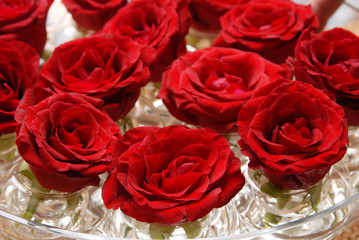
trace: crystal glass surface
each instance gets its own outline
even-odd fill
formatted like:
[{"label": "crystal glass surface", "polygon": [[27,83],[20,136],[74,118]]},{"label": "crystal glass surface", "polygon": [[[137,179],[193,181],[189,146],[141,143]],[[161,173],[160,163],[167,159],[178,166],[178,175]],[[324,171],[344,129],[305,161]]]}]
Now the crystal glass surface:
[{"label": "crystal glass surface", "polygon": [[0,184],[7,181],[13,174],[16,169],[18,168],[21,161],[21,159],[17,150],[17,147],[15,143],[16,136],[14,132],[9,134],[4,134],[0,136]]},{"label": "crystal glass surface", "polygon": [[[206,219],[200,223],[205,225],[203,232],[195,237],[204,237],[208,239],[224,240],[239,239],[257,240],[266,239],[330,239],[359,218],[359,127],[349,127],[349,134],[350,144],[344,159],[333,167],[323,183],[320,202],[316,211],[307,208],[309,199],[305,199],[305,193],[295,193],[301,196],[299,205],[302,210],[284,214],[277,224],[263,225],[263,216],[274,207],[273,200],[263,196],[256,182],[250,176],[250,172],[243,163],[243,171],[249,179],[244,187],[232,201],[223,208],[213,210]],[[0,171],[0,239],[29,239],[27,233],[35,234],[34,239],[46,238],[51,239],[115,239],[138,238],[142,236],[148,236],[148,232],[141,230],[144,226],[145,230],[149,225],[135,222],[126,217],[119,211],[108,210],[104,208],[101,198],[101,188],[91,188],[82,193],[86,203],[85,213],[80,217],[86,220],[82,227],[68,228],[64,222],[60,224],[52,220],[37,221],[33,219],[29,220],[21,217],[26,206],[26,191],[14,194],[20,185],[24,189],[24,181],[14,177],[21,161],[14,144],[15,134],[0,137]],[[183,124],[170,115],[161,101],[156,98],[159,86],[154,83],[149,83],[142,91],[140,98],[127,118],[120,125],[125,128],[148,125],[165,126],[175,124]],[[50,10],[48,20],[48,39],[42,59],[44,63],[55,47],[64,42],[89,34],[82,29],[78,29],[71,16],[65,9],[60,0],[55,0]],[[359,7],[355,0],[348,0],[333,16],[328,22],[327,29],[340,26],[352,28],[359,19],[359,12],[352,7]],[[196,47],[206,46],[215,37],[211,35],[202,36],[192,32],[188,37],[195,36],[205,39],[204,44]],[[44,216],[50,219],[48,208],[62,209],[63,204],[52,205],[43,206]],[[227,136],[232,145],[239,139],[236,135]],[[175,233],[184,236],[183,228],[178,227]],[[4,158],[12,158],[12,163],[8,165]],[[246,157],[237,153],[243,162],[247,161]],[[297,2],[305,4],[308,0],[296,0]],[[192,46],[187,46],[190,51],[194,50]]]},{"label": "crystal glass surface", "polygon": [[[20,173],[15,173],[7,182],[0,186],[1,190],[0,201],[0,208],[22,218],[26,219],[30,222],[34,222],[46,226],[50,226],[73,231],[88,232],[92,232],[103,219],[104,209],[101,199],[99,188],[89,187],[85,188],[73,193],[66,193],[55,191],[43,191],[32,187],[31,182],[25,176]],[[34,239],[52,239],[55,237],[53,234],[11,221],[4,221],[4,219],[0,219],[1,225],[3,229],[3,235],[8,237]]]}]

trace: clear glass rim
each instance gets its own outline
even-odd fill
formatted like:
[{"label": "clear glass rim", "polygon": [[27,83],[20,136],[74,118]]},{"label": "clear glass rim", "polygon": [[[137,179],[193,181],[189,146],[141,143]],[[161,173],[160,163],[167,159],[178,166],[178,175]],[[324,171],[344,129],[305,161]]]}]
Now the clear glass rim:
[{"label": "clear glass rim", "polygon": [[[206,239],[221,240],[226,240],[243,239],[263,236],[267,234],[276,233],[280,231],[285,230],[316,219],[323,217],[349,205],[359,200],[359,191],[348,198],[326,209],[314,214],[294,221],[268,228],[245,233],[227,236],[222,237],[208,238]],[[65,237],[77,239],[92,239],[90,240],[103,239],[124,240],[129,238],[116,238],[96,235],[85,233],[76,232],[62,229],[28,220],[8,212],[0,208],[0,216],[9,220],[34,228],[59,235]],[[347,224],[352,220],[349,215]]]},{"label": "clear glass rim", "polygon": [[344,4],[348,6],[350,8],[354,10],[359,13],[359,8],[355,6],[349,2],[348,1],[344,1]]}]

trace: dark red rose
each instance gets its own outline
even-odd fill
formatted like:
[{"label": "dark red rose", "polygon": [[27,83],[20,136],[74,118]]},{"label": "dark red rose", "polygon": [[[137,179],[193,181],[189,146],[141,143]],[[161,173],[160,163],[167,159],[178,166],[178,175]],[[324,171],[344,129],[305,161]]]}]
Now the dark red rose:
[{"label": "dark red rose", "polygon": [[[99,175],[109,170],[112,159],[112,150],[114,142],[120,137],[120,129],[102,109],[102,100],[75,93],[62,93],[54,95],[42,88],[35,88],[27,91],[20,104],[15,117],[21,125],[17,132],[16,142],[19,152],[22,157],[29,165],[31,170],[38,181],[44,188],[65,192],[73,192],[90,185],[96,186],[99,185]],[[41,98],[45,99],[36,104]]]},{"label": "dark red rose", "polygon": [[310,83],[316,87],[324,90],[335,97],[338,104],[340,104],[344,109],[349,125],[359,125],[359,38],[352,33],[343,29],[336,28],[317,34],[307,31],[303,33],[299,40],[295,50],[296,63],[295,68],[295,75],[297,80]]},{"label": "dark red rose", "polygon": [[236,49],[210,47],[208,48],[187,53],[176,60],[171,66],[169,70],[164,73],[161,88],[157,98],[161,98],[171,114],[178,119],[184,122],[205,127],[209,127],[220,132],[237,132],[236,124],[238,113],[244,103],[248,101],[252,94],[253,90],[267,83],[279,78],[285,78],[287,72],[281,67],[266,60],[259,55],[255,53],[241,51]]},{"label": "dark red rose", "polygon": [[109,1],[103,0],[61,0],[67,9],[72,15],[73,19],[75,20],[78,25],[84,28],[92,30],[98,30],[102,29],[103,25],[113,16],[114,16],[118,9],[124,6],[127,2],[127,0],[113,0]]},{"label": "dark red rose", "polygon": [[286,0],[252,0],[245,4],[234,8],[226,13],[221,19],[222,30],[217,38],[212,45],[219,46],[232,47],[248,51],[253,51],[259,53],[266,58],[276,63],[283,63],[288,56],[294,56],[294,51],[295,45],[302,31],[306,29],[314,29],[320,25],[310,6],[305,6]]},{"label": "dark red rose", "polygon": [[218,32],[221,28],[219,18],[224,14],[235,6],[245,4],[250,0],[191,0],[189,5],[189,9],[193,18],[193,22],[192,27],[198,30],[208,32]]},{"label": "dark red rose", "polygon": [[54,0],[19,0],[15,1],[5,0],[0,0],[0,38],[8,40],[19,40],[27,43],[32,46],[40,53],[42,52],[46,42],[47,37],[46,30],[46,21],[48,10],[53,1]]},{"label": "dark red rose", "polygon": [[149,64],[155,59],[155,51],[149,47],[141,46],[131,39],[126,37],[120,36],[93,35],[95,36],[73,40],[61,45],[55,49],[51,57],[44,65],[40,72],[40,80],[42,84],[53,89],[54,92],[75,92],[103,99],[104,101],[104,108],[114,120],[124,117],[132,108],[138,98],[140,92],[140,88],[148,82],[149,72]]},{"label": "dark red rose", "polygon": [[116,14],[104,27],[103,32],[108,34],[123,35],[127,36],[135,40],[140,44],[150,46],[157,50],[157,55],[156,62],[152,65],[151,74],[151,81],[160,81],[162,73],[168,65],[181,54],[186,52],[186,43],[184,38],[188,31],[191,19],[187,6],[188,0],[137,0],[131,2],[119,10]]},{"label": "dark red rose", "polygon": [[261,168],[270,181],[284,189],[307,189],[323,178],[333,164],[339,161],[346,152],[347,136],[347,126],[343,110],[339,105],[329,98],[326,94],[309,84],[288,80],[273,82],[256,90],[249,101],[244,105],[239,113],[237,125],[241,139],[239,143],[243,154],[250,157],[249,167],[253,169]]},{"label": "dark red rose", "polygon": [[240,169],[241,161],[234,156],[226,139],[211,129],[191,129],[184,126],[175,125],[164,128],[154,127],[140,127],[129,130],[123,137],[127,140],[120,143],[121,147],[128,145],[128,149],[120,155],[116,166],[110,173],[103,186],[102,197],[107,208],[119,209],[127,215],[143,222],[176,223],[182,221],[194,221],[207,215],[212,209],[224,206],[238,193],[243,186],[245,181]]},{"label": "dark red rose", "polygon": [[0,83],[1,81],[0,90],[0,134],[14,132],[17,125],[16,121],[14,119],[15,110],[24,94],[25,90],[32,86],[36,81],[37,72],[39,71],[40,58],[36,50],[29,45],[23,42],[13,40],[11,41],[0,40]]}]

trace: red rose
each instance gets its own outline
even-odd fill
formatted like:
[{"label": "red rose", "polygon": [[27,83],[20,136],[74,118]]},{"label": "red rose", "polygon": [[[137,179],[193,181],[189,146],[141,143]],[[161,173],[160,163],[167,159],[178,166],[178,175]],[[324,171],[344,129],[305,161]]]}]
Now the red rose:
[{"label": "red rose", "polygon": [[245,4],[234,8],[225,14],[221,19],[222,30],[217,38],[212,45],[219,46],[232,47],[244,50],[257,52],[266,58],[276,63],[281,63],[285,62],[286,58],[294,55],[294,48],[298,38],[304,29],[314,29],[318,27],[319,23],[310,6],[305,6],[286,0],[252,0]]},{"label": "red rose", "polygon": [[102,29],[103,25],[113,16],[114,16],[118,9],[125,5],[127,2],[127,0],[113,0],[109,1],[99,0],[62,0],[63,3],[67,9],[72,15],[73,19],[75,20],[78,25],[84,28],[92,30],[98,30]]},{"label": "red rose", "polygon": [[244,52],[236,49],[211,47],[204,49],[190,52],[182,56],[173,63],[169,70],[164,73],[162,83],[158,98],[162,99],[171,114],[175,117],[184,122],[205,127],[209,127],[220,132],[233,132],[237,131],[236,124],[238,113],[244,103],[248,101],[252,94],[253,90],[263,85],[276,79],[285,77],[286,72],[283,68],[268,61],[257,54],[249,52]]},{"label": "red rose", "polygon": [[124,7],[120,9],[117,13],[104,27],[103,32],[109,34],[124,35],[136,40],[139,44],[153,47],[157,52],[156,62],[152,66],[151,75],[151,81],[160,81],[162,73],[168,65],[181,54],[186,51],[186,43],[184,38],[188,31],[191,19],[187,7],[187,0],[139,0],[132,1]]},{"label": "red rose", "polygon": [[55,92],[76,92],[103,99],[104,101],[104,108],[114,120],[124,117],[131,109],[137,100],[140,93],[140,88],[148,82],[149,73],[149,69],[148,65],[152,62],[155,56],[154,50],[148,47],[141,46],[129,38],[121,36],[115,36],[95,35],[95,36],[74,40],[61,45],[55,49],[51,57],[44,65],[40,72],[40,82],[47,87],[51,87]]},{"label": "red rose", "polygon": [[27,43],[32,46],[40,53],[41,53],[45,45],[47,37],[46,30],[46,23],[47,13],[49,8],[53,1],[54,0],[27,0],[7,1],[1,0],[0,15],[1,16],[0,23],[0,38],[8,40],[19,40]]},{"label": "red rose", "polygon": [[192,27],[201,31],[211,32],[215,31],[219,31],[221,28],[219,18],[224,14],[231,9],[237,5],[241,5],[246,3],[250,0],[191,0],[190,2],[189,9],[191,13],[193,19],[193,23]]},{"label": "red rose", "polygon": [[14,132],[17,125],[16,121],[14,119],[15,110],[19,103],[26,89],[30,87],[35,83],[38,70],[39,70],[40,58],[36,50],[27,44],[19,41],[10,41],[0,40],[0,76],[1,80],[0,97],[0,134]]},{"label": "red rose", "polygon": [[295,68],[295,75],[298,80],[310,83],[319,89],[323,89],[335,96],[337,103],[341,105],[344,109],[349,125],[359,125],[359,38],[351,32],[339,28],[316,34],[307,31],[303,33],[299,40],[295,50],[296,63]]},{"label": "red rose", "polygon": [[106,208],[120,209],[125,214],[143,222],[176,223],[182,221],[194,221],[207,215],[212,209],[224,206],[237,194],[244,184],[244,177],[241,172],[239,159],[235,157],[224,137],[209,129],[190,129],[184,126],[173,125],[165,128],[153,127],[140,127],[129,130],[123,137],[128,140],[120,143],[120,150],[128,143],[128,148],[119,158],[116,167],[112,170],[103,187],[102,195]]},{"label": "red rose", "polygon": [[253,169],[261,168],[270,181],[284,189],[305,189],[313,185],[325,176],[332,165],[340,160],[346,152],[347,136],[347,127],[343,109],[324,93],[309,84],[288,80],[283,82],[277,81],[262,87],[255,91],[251,99],[244,105],[239,113],[237,125],[241,139],[239,143],[243,154],[250,157],[249,167]]},{"label": "red rose", "polygon": [[[17,111],[15,118],[21,125],[18,131],[16,141],[20,155],[29,165],[34,175],[40,184],[45,188],[65,192],[73,192],[90,185],[99,186],[99,175],[109,170],[112,159],[112,150],[113,144],[120,135],[120,129],[101,108],[102,100],[75,93],[64,93],[53,95],[41,88],[35,88],[27,91]],[[41,98],[45,99],[36,104]]]}]

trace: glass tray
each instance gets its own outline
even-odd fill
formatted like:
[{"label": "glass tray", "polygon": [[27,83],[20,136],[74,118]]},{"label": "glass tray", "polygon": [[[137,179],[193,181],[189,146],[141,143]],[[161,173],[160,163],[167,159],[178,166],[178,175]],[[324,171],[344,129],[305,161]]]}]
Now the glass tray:
[{"label": "glass tray", "polygon": [[[227,236],[208,238],[207,239],[224,239],[228,240],[235,239],[251,239],[255,240],[266,239],[331,239],[340,233],[347,227],[354,222],[358,220],[359,214],[359,151],[359,130],[351,127],[350,132],[351,144],[346,155],[342,161],[333,167],[332,174],[328,177],[332,178],[330,185],[335,190],[339,181],[345,182],[350,188],[346,194],[342,195],[340,199],[335,199],[329,205],[314,214],[271,227],[262,229],[250,228],[239,229],[235,234]],[[28,239],[23,237],[17,237],[16,232],[11,236],[5,235],[6,229],[6,222],[10,221],[16,223],[21,224],[35,230],[50,234],[52,239],[126,239],[124,238],[115,238],[107,236],[100,231],[91,234],[66,230],[43,224],[25,219],[13,213],[7,211],[0,206],[0,239]],[[50,9],[48,21],[48,41],[45,48],[45,59],[47,54],[51,54],[54,48],[62,43],[83,35],[85,33],[79,33],[71,17],[59,0],[55,0],[54,3]],[[133,116],[138,116],[132,119],[132,126],[141,125],[145,119],[139,112],[150,112],[149,117],[162,117],[158,123],[161,126],[175,124],[176,120],[167,115],[161,103],[153,98],[153,93],[147,94],[150,87],[143,91],[139,100],[132,112]],[[347,0],[329,20],[326,28],[343,27],[357,33],[359,26],[359,2],[356,0]],[[247,200],[246,195],[251,190],[250,183],[247,182],[244,188],[234,200],[235,204],[244,200],[241,197]],[[325,227],[321,229],[318,224],[322,224],[334,216],[340,216]],[[294,231],[298,231],[298,229],[303,229],[302,234],[292,235]],[[238,215],[243,215],[248,214],[248,208],[243,212]],[[243,163],[243,172],[248,173],[244,163]],[[296,2],[303,3],[308,1],[296,0]],[[153,99],[150,101],[145,101],[149,98]],[[345,171],[345,176],[341,174]]]},{"label": "glass tray", "polygon": [[[351,186],[355,186],[350,196],[312,215],[272,227],[261,229],[241,229],[242,233],[235,234],[227,236],[208,238],[207,239],[221,240],[242,239],[254,240],[283,239],[316,239],[320,240],[332,238],[358,219],[359,215],[359,193],[358,189],[359,181],[359,174],[358,169],[359,163],[357,158],[350,159],[349,153],[343,160],[348,162],[337,164],[334,168],[336,173],[340,173],[340,169],[348,165],[353,170],[345,178]],[[5,235],[7,230],[4,222],[9,221],[24,225],[30,228],[41,232],[42,230],[48,237],[45,239],[57,239],[61,240],[70,239],[109,239],[131,239],[129,238],[117,238],[105,236],[107,234],[101,235],[84,233],[66,230],[28,220],[14,214],[6,211],[0,208],[0,239],[27,239],[23,237],[18,237],[15,232]],[[329,226],[325,223],[333,216],[338,216],[337,221],[332,221]],[[248,193],[248,182],[240,194],[245,195]],[[240,212],[241,217],[247,213]],[[320,227],[324,222],[324,230]],[[330,183],[336,185],[337,181]],[[4,238],[1,237],[4,233]],[[9,235],[13,238],[8,238]],[[102,226],[95,226],[100,228]],[[294,237],[293,232],[296,233]],[[233,201],[239,201],[235,199]]]}]

